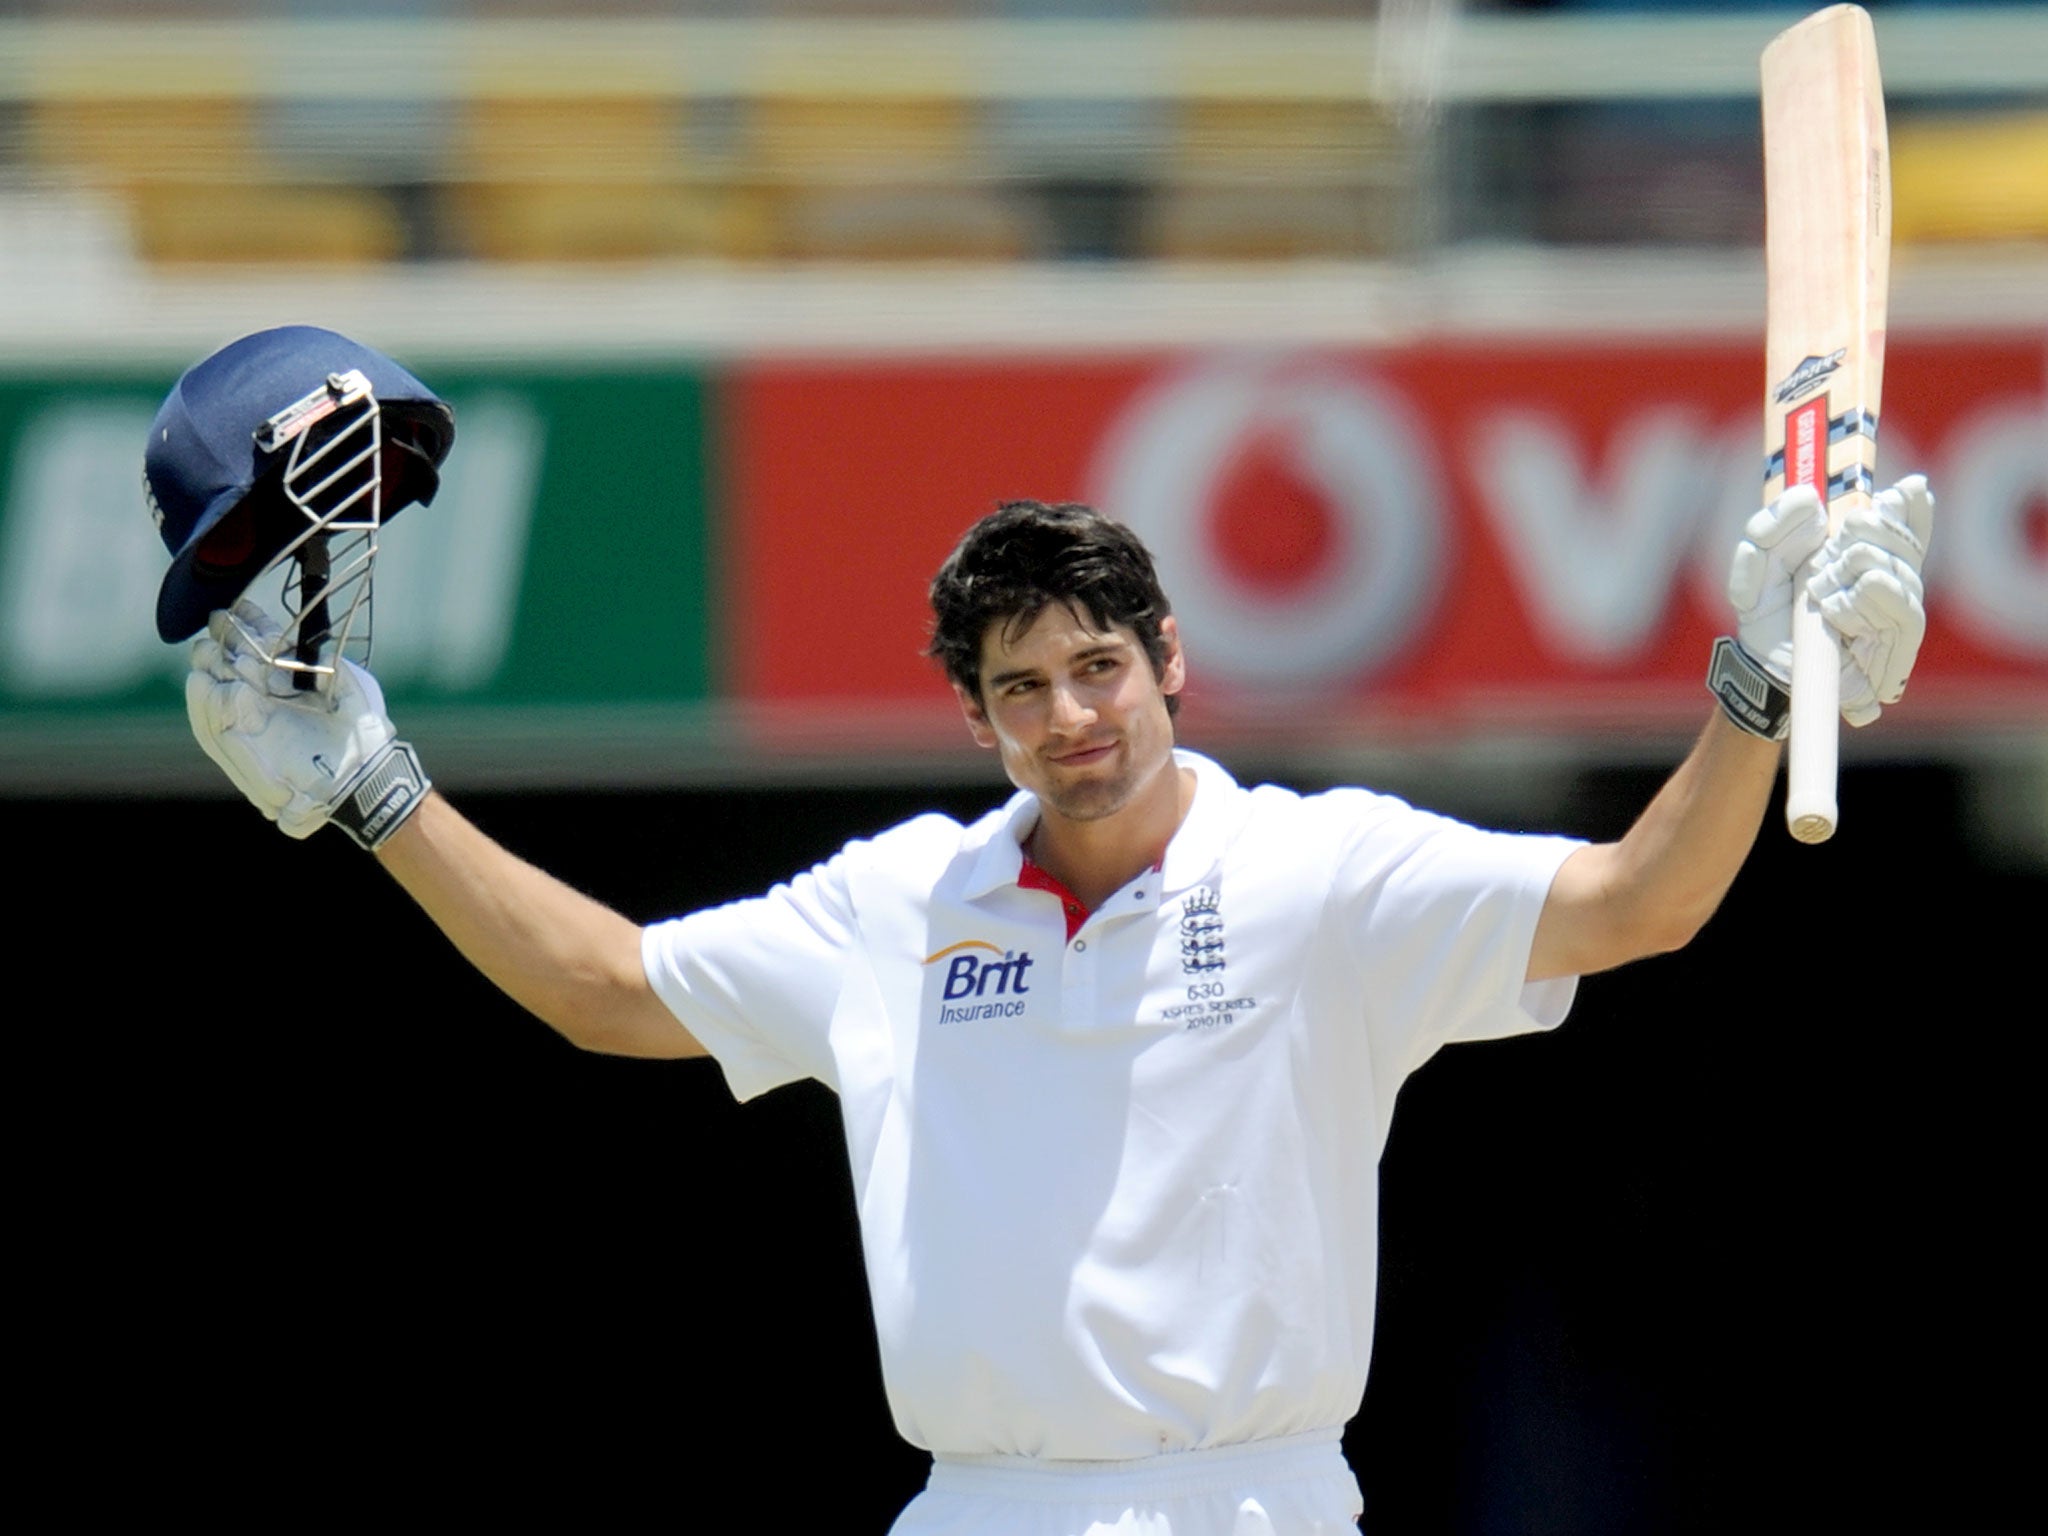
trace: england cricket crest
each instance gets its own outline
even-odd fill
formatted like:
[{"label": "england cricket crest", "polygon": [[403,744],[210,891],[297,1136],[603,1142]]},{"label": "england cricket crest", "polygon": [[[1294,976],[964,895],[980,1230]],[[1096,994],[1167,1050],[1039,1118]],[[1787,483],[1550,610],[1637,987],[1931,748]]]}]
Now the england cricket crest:
[{"label": "england cricket crest", "polygon": [[1184,901],[1180,929],[1181,967],[1186,975],[1201,975],[1222,970],[1226,964],[1224,926],[1218,891],[1203,885],[1192,890]]}]

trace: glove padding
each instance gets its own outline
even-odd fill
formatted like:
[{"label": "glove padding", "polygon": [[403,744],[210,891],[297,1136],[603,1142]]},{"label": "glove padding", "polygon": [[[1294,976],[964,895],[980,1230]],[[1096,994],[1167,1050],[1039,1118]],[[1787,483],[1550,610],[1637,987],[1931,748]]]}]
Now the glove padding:
[{"label": "glove padding", "polygon": [[1924,590],[1920,573],[1932,529],[1934,500],[1923,476],[1911,476],[1847,515],[1834,535],[1827,535],[1823,508],[1811,487],[1796,487],[1749,519],[1731,565],[1727,593],[1738,615],[1738,637],[1742,647],[1786,687],[1791,678],[1793,580],[1810,558],[1815,566],[1806,582],[1841,650],[1842,717],[1852,726],[1867,725],[1901,695],[1925,633]]},{"label": "glove padding", "polygon": [[344,658],[317,691],[299,690],[288,673],[264,660],[263,651],[275,652],[280,633],[277,625],[256,605],[242,600],[231,610],[212,613],[206,633],[194,642],[186,690],[188,716],[199,745],[255,806],[291,838],[305,839],[325,824],[362,774],[384,756],[397,738],[374,676]]},{"label": "glove padding", "polygon": [[1901,697],[1927,630],[1922,570],[1933,527],[1934,499],[1924,477],[1912,475],[1846,515],[1822,551],[1818,568],[1807,587],[1845,652],[1841,694],[1843,716],[1853,727],[1867,724]]}]

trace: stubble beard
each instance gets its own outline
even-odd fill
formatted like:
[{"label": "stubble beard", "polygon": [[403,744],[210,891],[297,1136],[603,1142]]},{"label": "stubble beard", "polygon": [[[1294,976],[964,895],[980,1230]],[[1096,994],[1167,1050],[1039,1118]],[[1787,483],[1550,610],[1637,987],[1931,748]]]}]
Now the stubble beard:
[{"label": "stubble beard", "polygon": [[1119,774],[1110,779],[1066,784],[1049,784],[1041,793],[1041,799],[1051,811],[1068,821],[1083,822],[1105,819],[1127,806],[1132,798],[1132,786],[1126,774]]},{"label": "stubble beard", "polygon": [[[1063,819],[1074,822],[1090,822],[1114,816],[1128,807],[1137,799],[1144,785],[1139,768],[1129,755],[1129,742],[1122,742],[1120,747],[1124,755],[1107,776],[1063,779],[1061,770],[1050,763],[1041,778],[1040,800],[1045,807]],[[1166,764],[1173,762],[1169,753]]]}]

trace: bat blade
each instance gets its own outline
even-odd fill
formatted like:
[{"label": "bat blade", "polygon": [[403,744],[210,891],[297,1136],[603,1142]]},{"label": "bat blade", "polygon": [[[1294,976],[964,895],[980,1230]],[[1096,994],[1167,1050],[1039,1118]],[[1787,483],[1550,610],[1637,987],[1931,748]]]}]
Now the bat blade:
[{"label": "bat blade", "polygon": [[[1815,13],[1773,39],[1761,57],[1766,209],[1767,316],[1765,426],[1765,501],[1796,485],[1809,485],[1822,497],[1832,531],[1850,509],[1873,494],[1886,329],[1891,207],[1886,123],[1874,30],[1862,7],[1844,4]],[[1796,604],[1786,822],[1801,842],[1826,841],[1837,826],[1839,657],[1816,606],[1803,594],[1804,571]]]}]

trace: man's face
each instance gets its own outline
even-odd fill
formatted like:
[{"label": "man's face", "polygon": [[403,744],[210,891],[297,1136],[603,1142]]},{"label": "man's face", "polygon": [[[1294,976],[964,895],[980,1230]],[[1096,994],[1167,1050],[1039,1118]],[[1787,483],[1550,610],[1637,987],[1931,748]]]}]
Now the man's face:
[{"label": "man's face", "polygon": [[1140,641],[1127,627],[1101,632],[1085,614],[1056,603],[1049,606],[1020,634],[1003,621],[991,625],[983,637],[980,668],[981,699],[955,687],[976,742],[999,751],[1011,782],[1035,794],[1048,811],[1074,821],[1098,820],[1121,810],[1170,767],[1174,733],[1165,700],[1184,686],[1184,665],[1172,617],[1161,621],[1167,656],[1156,675]]}]

